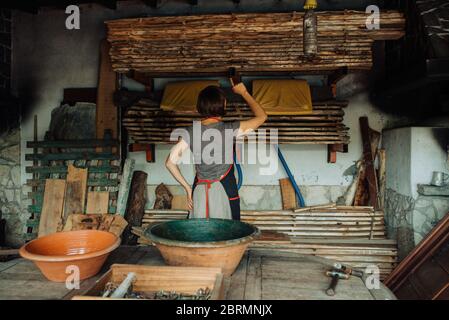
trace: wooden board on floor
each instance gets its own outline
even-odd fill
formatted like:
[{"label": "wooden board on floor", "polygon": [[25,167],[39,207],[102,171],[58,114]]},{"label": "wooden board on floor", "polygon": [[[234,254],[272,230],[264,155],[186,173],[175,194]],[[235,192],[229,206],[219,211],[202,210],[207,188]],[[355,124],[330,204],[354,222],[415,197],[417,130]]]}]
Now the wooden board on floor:
[{"label": "wooden board on floor", "polygon": [[45,188],[42,209],[39,225],[38,236],[39,237],[47,235],[56,232],[62,221],[64,198],[66,186],[66,181],[61,179],[47,179],[45,183]]},{"label": "wooden board on floor", "polygon": [[84,213],[85,204],[87,189],[87,183],[88,169],[77,168],[72,165],[68,165],[68,172],[66,180],[66,190],[64,208],[64,222],[69,214],[75,214]]},{"label": "wooden board on floor", "polygon": [[87,202],[86,213],[89,214],[107,214],[108,212],[109,196],[109,192],[107,191],[90,191],[89,193],[88,191]]},{"label": "wooden board on floor", "polygon": [[[327,265],[321,259],[289,253],[260,251],[256,252],[249,250],[242,259],[235,273],[227,281],[226,299],[230,300],[256,297],[264,299],[394,299],[389,290],[382,285],[380,289],[369,291],[364,285],[363,281],[354,277],[349,280],[343,280],[338,284],[336,297],[329,297],[325,295],[324,290],[328,285],[330,280],[324,273],[332,262]],[[32,262],[21,259],[16,259],[4,264],[0,263],[0,300],[7,299],[69,299],[75,295],[82,295],[95,284],[96,280],[115,263],[161,266],[165,264],[158,250],[154,247],[121,246],[111,253],[102,269],[101,273],[94,277],[81,282],[79,290],[67,290],[64,283],[56,283],[46,280]],[[27,289],[23,291],[25,285]],[[5,268],[1,267],[6,264]]]},{"label": "wooden board on floor", "polygon": [[282,199],[282,206],[284,210],[287,210],[296,208],[296,195],[293,187],[291,182],[289,178],[288,178],[279,179],[279,181]]}]

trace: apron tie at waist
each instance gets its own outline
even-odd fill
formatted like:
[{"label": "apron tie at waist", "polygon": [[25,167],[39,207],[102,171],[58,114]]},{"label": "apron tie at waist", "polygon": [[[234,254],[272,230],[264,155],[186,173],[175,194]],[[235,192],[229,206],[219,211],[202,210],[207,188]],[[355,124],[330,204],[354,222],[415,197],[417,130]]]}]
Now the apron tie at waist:
[{"label": "apron tie at waist", "polygon": [[228,175],[231,170],[233,166],[233,164],[231,164],[226,172],[218,179],[197,179],[197,184],[205,184],[206,207],[206,219],[209,219],[209,188],[210,190],[212,184],[216,182],[218,182],[222,180]]}]

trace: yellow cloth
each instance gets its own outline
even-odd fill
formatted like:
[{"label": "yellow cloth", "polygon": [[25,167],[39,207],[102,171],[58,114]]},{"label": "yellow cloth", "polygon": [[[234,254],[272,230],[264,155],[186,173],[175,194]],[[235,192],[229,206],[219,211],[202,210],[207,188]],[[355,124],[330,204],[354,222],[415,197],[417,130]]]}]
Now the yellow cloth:
[{"label": "yellow cloth", "polygon": [[161,109],[168,111],[188,111],[195,112],[197,111],[196,107],[199,93],[205,88],[211,85],[219,86],[218,80],[202,80],[200,81],[188,81],[172,82],[167,84],[165,88],[161,104]]},{"label": "yellow cloth", "polygon": [[300,115],[312,113],[312,102],[310,88],[306,80],[288,79],[269,79],[265,80],[255,80],[252,82],[253,88],[253,95],[255,99],[262,107],[268,115]]}]

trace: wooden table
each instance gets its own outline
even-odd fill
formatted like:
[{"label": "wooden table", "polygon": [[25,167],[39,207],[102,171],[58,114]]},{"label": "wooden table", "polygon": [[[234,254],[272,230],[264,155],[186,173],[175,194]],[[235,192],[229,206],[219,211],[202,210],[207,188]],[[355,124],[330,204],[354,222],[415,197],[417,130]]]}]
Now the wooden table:
[{"label": "wooden table", "polygon": [[[234,275],[225,280],[226,296],[228,300],[251,299],[315,299],[319,300],[330,299],[356,299],[360,300],[389,299],[396,299],[389,290],[381,284],[381,288],[377,290],[368,290],[361,279],[352,276],[349,280],[341,280],[337,286],[337,294],[333,297],[327,296],[324,292],[331,280],[323,274],[329,269],[329,260],[308,256],[303,256],[292,253],[281,253],[270,251],[263,252],[247,251]],[[163,259],[155,247],[139,247],[121,246],[111,254],[99,275],[81,282],[79,290],[67,290],[64,283],[56,283],[47,281],[32,262],[22,259],[17,259],[4,263],[0,263],[0,299],[69,299],[73,296],[81,294],[88,288],[114,263],[120,263],[150,265],[164,265]]]}]

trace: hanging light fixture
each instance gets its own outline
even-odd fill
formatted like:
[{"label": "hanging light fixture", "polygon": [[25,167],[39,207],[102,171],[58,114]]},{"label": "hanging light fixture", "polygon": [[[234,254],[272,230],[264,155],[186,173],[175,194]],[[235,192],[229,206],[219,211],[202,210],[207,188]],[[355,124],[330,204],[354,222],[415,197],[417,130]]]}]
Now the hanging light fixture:
[{"label": "hanging light fixture", "polygon": [[314,11],[317,7],[317,0],[306,0],[304,5],[305,13],[303,21],[303,44],[304,56],[309,59],[310,59],[316,56],[318,52],[317,33],[317,18]]}]

